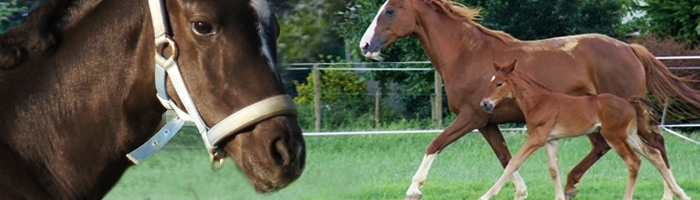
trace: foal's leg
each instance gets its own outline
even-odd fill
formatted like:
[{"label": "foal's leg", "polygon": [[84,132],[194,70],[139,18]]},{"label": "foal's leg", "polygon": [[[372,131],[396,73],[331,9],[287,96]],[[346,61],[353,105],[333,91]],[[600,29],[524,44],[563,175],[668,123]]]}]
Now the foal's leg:
[{"label": "foal's leg", "polygon": [[[642,138],[645,145],[651,148],[650,153],[653,154],[660,154],[662,158],[666,168],[670,170],[670,164],[668,160],[665,148],[664,139],[662,135],[658,133],[660,131],[657,124],[656,120],[650,119],[650,115],[648,115],[646,109],[650,109],[648,102],[643,99],[639,99],[635,100],[633,99],[629,102],[634,106],[637,117],[638,131],[637,130],[638,136]],[[662,199],[669,200],[673,199],[673,192],[667,182],[664,179],[664,191]],[[641,154],[649,159],[651,159],[647,155]],[[633,144],[634,140],[629,142]],[[639,151],[636,148],[635,151]]]},{"label": "foal's leg", "polygon": [[548,161],[548,168],[554,184],[554,189],[555,199],[560,200],[565,200],[565,195],[561,183],[559,176],[558,150],[558,141],[559,140],[556,139],[547,141],[546,146],[546,150]]},{"label": "foal's leg", "polygon": [[480,199],[481,200],[489,199],[497,194],[502,187],[505,183],[506,179],[514,173],[531,154],[536,150],[544,146],[547,141],[548,134],[551,132],[551,128],[544,129],[542,128],[538,128],[534,130],[530,130],[530,134],[528,138],[525,143],[514,157],[510,161],[506,167],[503,174],[498,180]]},{"label": "foal's leg", "polygon": [[691,199],[691,198],[685,194],[682,188],[677,184],[670,168],[671,167],[667,167],[666,163],[659,150],[651,147],[641,141],[637,135],[631,135],[629,139],[629,143],[636,152],[641,154],[653,165],[654,165],[661,174],[664,179],[665,183],[664,184],[665,190],[663,198],[666,199],[673,199],[668,195],[668,190],[672,190],[670,191],[682,200]]},{"label": "foal's leg", "polygon": [[570,199],[578,194],[578,190],[575,186],[580,180],[585,172],[596,162],[604,155],[610,150],[610,147],[603,137],[598,133],[593,133],[588,135],[592,148],[588,155],[574,167],[569,173],[567,177],[567,181],[565,187],[566,199]]},{"label": "foal's leg", "polygon": [[[620,128],[611,128],[601,127],[601,133],[605,138],[609,144],[618,154],[623,160],[627,166],[628,170],[628,182],[625,193],[624,200],[632,200],[633,195],[639,168],[641,161],[638,156],[634,153],[633,149],[627,140],[628,135],[636,135],[634,128],[632,133],[624,129]],[[604,121],[602,126],[604,126],[609,122]]]},{"label": "foal's leg", "polygon": [[[494,152],[499,160],[504,169],[508,164],[511,158],[511,155],[508,149],[504,138],[497,125],[498,124],[488,124],[484,127],[479,129],[483,136],[491,147]],[[515,191],[515,195],[514,200],[520,200],[525,199],[528,195],[526,186],[523,180],[518,171],[515,171],[510,177],[514,187]]]},{"label": "foal's leg", "polygon": [[413,178],[410,186],[406,193],[406,199],[419,199],[423,196],[419,188],[423,186],[432,163],[438,153],[444,148],[456,140],[478,127],[483,126],[486,124],[485,118],[480,118],[472,112],[461,112],[453,122],[437,137],[431,142],[427,149],[423,160],[419,168]]}]

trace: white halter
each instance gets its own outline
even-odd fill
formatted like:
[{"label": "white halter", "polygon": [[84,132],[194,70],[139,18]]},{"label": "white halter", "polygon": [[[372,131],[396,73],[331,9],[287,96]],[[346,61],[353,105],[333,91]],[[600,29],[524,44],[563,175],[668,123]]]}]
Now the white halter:
[{"label": "white halter", "polygon": [[[173,109],[178,116],[171,120],[147,142],[126,156],[136,164],[149,157],[164,146],[180,129],[186,120],[194,123],[200,132],[205,147],[210,155],[213,169],[220,169],[226,156],[225,152],[217,146],[220,141],[227,136],[239,131],[243,128],[274,116],[283,115],[296,115],[296,107],[292,99],[286,95],[273,96],[250,105],[226,117],[210,128],[204,122],[191,98],[178,67],[177,61],[178,51],[176,43],[170,38],[170,34],[166,30],[167,18],[164,5],[161,0],[149,0],[149,4],[153,23],[156,47],[155,60],[155,82],[157,93],[156,95],[166,109]],[[177,106],[168,95],[166,88],[166,80],[168,76],[176,91],[176,95],[182,100],[185,110]],[[172,55],[167,58],[157,51],[158,47],[167,44],[172,51]],[[248,119],[244,121],[238,121],[243,118]],[[214,165],[218,162],[219,166]]]}]

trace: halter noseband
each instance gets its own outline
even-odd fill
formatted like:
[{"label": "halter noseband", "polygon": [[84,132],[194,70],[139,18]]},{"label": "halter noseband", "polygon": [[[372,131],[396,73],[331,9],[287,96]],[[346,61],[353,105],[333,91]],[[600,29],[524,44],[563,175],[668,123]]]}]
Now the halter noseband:
[{"label": "halter noseband", "polygon": [[[207,127],[197,110],[187,89],[179,69],[177,62],[178,51],[176,43],[171,38],[166,26],[168,23],[163,0],[149,0],[149,4],[154,30],[156,48],[155,55],[155,82],[157,93],[156,95],[166,109],[174,110],[178,116],[171,120],[148,141],[126,156],[133,162],[137,164],[149,157],[163,147],[180,129],[186,121],[194,122],[198,129],[205,147],[210,155],[213,170],[220,169],[226,156],[226,152],[217,146],[222,139],[248,126],[277,115],[296,115],[296,107],[292,99],[287,95],[276,95],[250,105],[226,117],[212,127]],[[168,94],[166,88],[166,80],[168,76],[184,106],[185,110],[178,107]],[[156,50],[162,45],[167,45],[172,50],[172,54],[167,58]],[[241,118],[248,118],[248,120],[240,121]]]}]

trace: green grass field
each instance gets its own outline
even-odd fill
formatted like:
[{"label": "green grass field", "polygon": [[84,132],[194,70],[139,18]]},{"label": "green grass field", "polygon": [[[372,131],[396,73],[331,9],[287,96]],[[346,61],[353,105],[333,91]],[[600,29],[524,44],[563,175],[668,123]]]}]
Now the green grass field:
[{"label": "green grass field", "polygon": [[[305,171],[301,178],[290,186],[276,193],[267,195],[256,194],[245,178],[238,170],[232,160],[227,159],[223,170],[216,172],[212,171],[208,162],[208,157],[194,128],[189,127],[177,136],[167,146],[153,157],[127,171],[115,188],[107,195],[106,199],[341,199],[402,199],[413,175],[422,160],[424,149],[437,134],[425,134],[341,136],[306,136],[307,152],[307,163]],[[493,153],[479,133],[472,133],[465,136],[444,150],[435,161],[422,190],[425,199],[477,199],[496,181],[503,171]],[[612,150],[588,171],[578,186],[580,193],[575,199],[622,199],[627,179],[627,171],[621,159]],[[700,199],[700,146],[665,133],[669,157],[676,180],[689,196]],[[520,171],[528,187],[529,199],[553,199],[552,182],[548,172],[544,150],[540,149],[523,164]],[[635,199],[660,199],[663,192],[662,178],[653,166],[644,160],[635,191]],[[590,149],[590,144],[585,137],[559,140],[560,167],[563,177]],[[516,152],[525,140],[525,132],[504,132],[512,153]],[[513,188],[508,182],[505,187],[494,199],[513,199]],[[700,141],[700,134],[692,134],[692,138]]]}]

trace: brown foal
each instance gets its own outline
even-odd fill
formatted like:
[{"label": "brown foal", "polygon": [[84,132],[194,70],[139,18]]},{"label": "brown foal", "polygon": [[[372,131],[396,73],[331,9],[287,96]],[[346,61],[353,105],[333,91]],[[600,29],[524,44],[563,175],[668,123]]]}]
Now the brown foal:
[{"label": "brown foal", "polygon": [[[666,167],[665,163],[659,151],[642,142],[637,132],[637,123],[645,123],[644,118],[640,118],[637,112],[641,110],[643,115],[645,100],[639,97],[633,97],[627,100],[608,93],[586,96],[572,96],[561,93],[554,92],[536,81],[529,74],[514,70],[516,61],[506,66],[500,66],[494,63],[496,72],[481,102],[481,108],[487,112],[492,112],[495,106],[504,99],[514,99],[517,105],[524,113],[529,136],[523,146],[511,160],[506,167],[503,174],[498,180],[481,199],[488,199],[496,195],[507,180],[535,150],[545,146],[547,155],[549,168],[554,184],[556,199],[565,199],[565,195],[560,182],[559,174],[557,146],[559,138],[575,137],[590,134],[599,129],[600,134],[625,162],[629,171],[627,185],[624,199],[632,199],[637,175],[641,161],[634,152],[641,154],[646,158],[659,170],[665,181],[666,186],[680,199],[690,199],[678,185],[675,181],[670,169]],[[643,126],[639,126],[640,131],[648,131]]]}]

